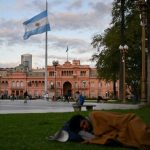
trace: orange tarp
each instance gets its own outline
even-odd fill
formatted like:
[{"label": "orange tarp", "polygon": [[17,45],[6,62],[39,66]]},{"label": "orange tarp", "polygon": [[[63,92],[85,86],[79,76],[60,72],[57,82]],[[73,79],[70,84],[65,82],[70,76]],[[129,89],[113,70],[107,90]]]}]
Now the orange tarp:
[{"label": "orange tarp", "polygon": [[93,127],[93,131],[96,136],[97,137],[87,142],[89,143],[98,144],[107,144],[111,141],[117,141],[124,145],[125,146],[132,147],[136,147],[140,149],[141,150],[150,150],[150,126],[146,125],[139,117],[132,113],[126,114],[119,114],[110,112],[98,111],[94,111],[89,114]]}]

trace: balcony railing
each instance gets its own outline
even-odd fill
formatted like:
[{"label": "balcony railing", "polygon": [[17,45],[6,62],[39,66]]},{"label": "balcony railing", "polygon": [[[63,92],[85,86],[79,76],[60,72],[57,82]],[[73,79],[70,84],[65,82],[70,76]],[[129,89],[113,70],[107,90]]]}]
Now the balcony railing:
[{"label": "balcony railing", "polygon": [[15,90],[20,89],[18,90],[23,90],[27,88],[24,86],[12,86],[11,89]]}]

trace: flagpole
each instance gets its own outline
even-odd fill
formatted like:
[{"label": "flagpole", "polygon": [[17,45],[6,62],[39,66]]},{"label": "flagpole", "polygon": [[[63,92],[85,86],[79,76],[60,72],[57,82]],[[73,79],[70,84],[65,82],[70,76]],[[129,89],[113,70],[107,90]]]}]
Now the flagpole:
[{"label": "flagpole", "polygon": [[[45,36],[45,94],[47,94],[47,76],[48,78],[47,73],[47,54],[48,56],[47,51],[47,31],[46,29]],[[47,0],[46,1],[46,12],[47,10]],[[47,21],[48,21],[48,20],[47,19]]]},{"label": "flagpole", "polygon": [[67,63],[68,61],[68,50],[67,52]]},{"label": "flagpole", "polygon": [[67,55],[67,63],[68,61],[68,45],[67,47],[67,51],[66,49]]}]

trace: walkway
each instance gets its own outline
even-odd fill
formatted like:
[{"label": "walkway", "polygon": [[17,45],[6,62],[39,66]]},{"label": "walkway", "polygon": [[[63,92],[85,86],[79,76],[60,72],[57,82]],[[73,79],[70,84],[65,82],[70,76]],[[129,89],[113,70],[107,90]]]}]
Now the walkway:
[{"label": "walkway", "polygon": [[[74,111],[72,107],[72,101],[71,103],[65,102],[56,102],[43,100],[39,99],[40,100],[28,100],[25,104],[23,100],[17,100],[13,101],[9,100],[0,100],[0,114],[20,113],[39,113],[56,112],[72,112]],[[100,103],[91,103],[97,106],[93,108],[96,110],[101,110],[118,109],[138,109],[140,106],[138,104],[134,105],[130,104],[118,104]],[[85,110],[85,108],[82,108],[82,110]],[[88,102],[85,103],[88,104]]]}]

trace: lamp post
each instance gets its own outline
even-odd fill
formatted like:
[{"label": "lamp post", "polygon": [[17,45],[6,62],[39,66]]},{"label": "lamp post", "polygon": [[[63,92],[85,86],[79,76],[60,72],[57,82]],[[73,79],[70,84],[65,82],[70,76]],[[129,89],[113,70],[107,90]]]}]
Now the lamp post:
[{"label": "lamp post", "polygon": [[[120,3],[121,1],[120,10],[120,16],[121,20],[120,25],[120,44],[123,45],[124,45],[124,38],[125,26],[124,15],[125,7],[124,9],[125,1],[126,0],[121,0]],[[120,57],[120,65],[119,80],[119,98],[122,99],[123,99],[123,94],[124,90],[123,83],[123,70],[122,57]]]},{"label": "lamp post", "polygon": [[147,23],[146,22],[146,17],[147,5],[145,0],[139,0],[138,5],[139,5],[140,15],[141,23],[142,31],[142,35],[141,40],[142,44],[141,48],[142,54],[142,64],[141,79],[141,103],[144,104],[146,103],[146,59],[145,46],[146,48],[145,39],[145,27]]},{"label": "lamp post", "polygon": [[28,93],[28,81],[27,76],[28,76],[26,71],[26,93]]},{"label": "lamp post", "polygon": [[0,73],[0,99],[1,97],[1,84],[2,86],[1,81],[2,75]]},{"label": "lamp post", "polygon": [[121,54],[122,68],[122,83],[123,87],[122,90],[122,94],[123,102],[125,102],[126,98],[126,89],[125,76],[125,53],[127,52],[128,48],[128,46],[126,45],[123,46],[121,45],[120,44],[119,49]]},{"label": "lamp post", "polygon": [[83,83],[83,87],[84,93],[83,93],[85,97],[85,91],[86,81],[81,82]]},{"label": "lamp post", "polygon": [[[147,47],[148,47],[147,62],[147,103],[150,104],[150,30],[147,31],[148,42]],[[147,29],[150,29],[150,0],[147,0]]]},{"label": "lamp post", "polygon": [[56,101],[56,68],[59,63],[57,60],[55,60],[52,62],[55,69],[54,72],[55,80],[54,91],[55,89],[54,94],[54,101]]}]

